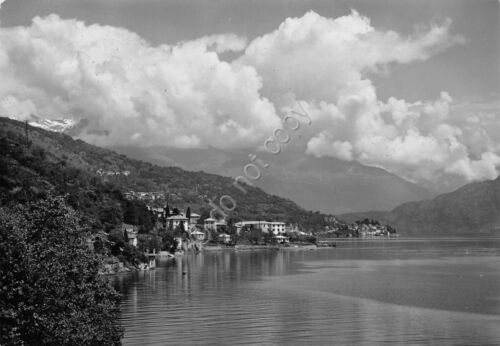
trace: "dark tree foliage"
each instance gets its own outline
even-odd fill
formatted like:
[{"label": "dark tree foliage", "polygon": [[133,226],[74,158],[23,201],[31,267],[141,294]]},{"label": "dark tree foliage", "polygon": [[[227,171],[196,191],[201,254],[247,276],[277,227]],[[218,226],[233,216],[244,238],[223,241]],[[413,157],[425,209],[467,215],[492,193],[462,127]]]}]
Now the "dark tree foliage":
[{"label": "dark tree foliage", "polygon": [[173,233],[168,231],[164,229],[162,229],[160,233],[161,239],[161,246],[160,250],[167,251],[173,253],[177,250],[178,244],[177,240],[174,238]]},{"label": "dark tree foliage", "polygon": [[150,231],[154,227],[155,218],[148,209],[145,203],[141,201],[137,200],[124,200],[122,204],[124,213],[124,222],[129,224],[141,226],[141,233],[146,233]]},{"label": "dark tree foliage", "polygon": [[367,218],[363,218],[365,219],[355,221],[357,222],[356,223],[356,224],[361,225],[380,225],[380,222],[377,220]]},{"label": "dark tree foliage", "polygon": [[119,345],[122,331],[117,321],[119,310],[119,294],[98,274],[99,260],[97,256],[88,246],[74,210],[67,206],[62,198],[49,197],[45,200],[0,210],[0,345]]},{"label": "dark tree foliage", "polygon": [[251,244],[258,245],[262,243],[263,243],[263,232],[259,229],[251,227],[243,227],[240,234],[239,239],[241,241],[245,243],[245,242]]}]

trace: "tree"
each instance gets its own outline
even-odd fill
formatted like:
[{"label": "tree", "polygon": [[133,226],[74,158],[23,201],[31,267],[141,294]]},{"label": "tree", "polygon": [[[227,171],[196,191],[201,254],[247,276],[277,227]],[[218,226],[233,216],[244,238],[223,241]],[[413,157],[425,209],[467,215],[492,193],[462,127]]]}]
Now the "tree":
[{"label": "tree", "polygon": [[100,262],[96,254],[91,250],[81,229],[75,211],[67,206],[62,198],[47,197],[47,199],[25,205],[19,205],[10,209],[0,209],[0,344],[5,345],[119,345],[122,331],[118,323],[119,303],[119,295],[98,273]]},{"label": "tree", "polygon": [[114,229],[109,232],[108,239],[110,243],[110,248],[112,255],[116,256],[120,254],[125,245],[124,233],[125,232],[120,229],[116,228],[117,229]]},{"label": "tree", "polygon": [[128,244],[129,242],[128,234],[126,229],[124,230],[123,231],[123,240],[125,244]]}]

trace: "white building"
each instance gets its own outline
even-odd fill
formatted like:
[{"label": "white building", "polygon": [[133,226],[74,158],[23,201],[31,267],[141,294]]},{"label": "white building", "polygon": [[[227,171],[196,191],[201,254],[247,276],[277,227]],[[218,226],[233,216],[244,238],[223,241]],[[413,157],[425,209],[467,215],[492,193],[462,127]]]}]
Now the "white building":
[{"label": "white building", "polygon": [[197,222],[200,217],[201,216],[195,213],[191,213],[191,215],[189,219],[187,218],[183,212],[182,212],[178,215],[173,215],[166,218],[167,225],[172,229],[174,229],[179,226],[180,226],[181,222],[184,226],[184,229],[187,230],[191,228],[192,226],[196,225]]},{"label": "white building", "polygon": [[132,225],[126,224],[124,222],[123,227],[123,228],[127,235],[129,245],[131,245],[137,248],[138,242],[137,236],[138,237],[137,227]]},{"label": "white building", "polygon": [[238,235],[240,232],[244,227],[252,229],[260,229],[263,233],[268,233],[271,228],[271,222],[263,221],[242,221],[235,224],[237,230]]},{"label": "white building", "polygon": [[219,220],[212,218],[208,218],[204,220],[204,229],[207,230],[217,230],[219,226],[220,227],[223,226],[227,226],[227,224],[225,220]]},{"label": "white building", "polygon": [[220,242],[225,244],[229,244],[231,241],[231,236],[229,234],[223,233],[218,236],[219,243]]},{"label": "white building", "polygon": [[277,235],[276,237],[275,235],[275,239],[278,244],[285,244],[289,243],[289,238],[285,236],[281,235]]},{"label": "white building", "polygon": [[286,233],[286,224],[283,222],[270,222],[271,229],[273,233],[273,234],[277,235]]},{"label": "white building", "polygon": [[172,229],[174,229],[183,224],[184,228],[184,230],[188,230],[190,225],[189,224],[188,220],[184,215],[180,214],[179,215],[175,215],[171,216],[166,219],[168,227]]},{"label": "white building", "polygon": [[200,217],[200,215],[195,213],[191,213],[190,218],[190,225],[194,225],[197,224],[198,221]]},{"label": "white building", "polygon": [[196,231],[191,232],[191,236],[195,239],[193,240],[201,241],[205,240],[205,233],[198,230],[194,230]]}]

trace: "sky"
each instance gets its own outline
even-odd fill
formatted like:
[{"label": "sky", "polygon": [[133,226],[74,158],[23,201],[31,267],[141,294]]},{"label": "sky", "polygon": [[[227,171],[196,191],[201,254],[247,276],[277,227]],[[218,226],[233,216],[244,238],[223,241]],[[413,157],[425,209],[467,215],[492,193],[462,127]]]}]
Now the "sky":
[{"label": "sky", "polygon": [[264,141],[281,127],[283,114],[301,103],[311,118],[311,125],[303,124],[289,147],[298,154],[333,157],[383,168],[411,181],[445,181],[460,177],[464,182],[495,178],[500,169],[500,2],[491,0],[416,1],[400,0],[370,1],[277,1],[43,0],[0,0],[0,115],[24,120],[34,115],[43,118],[85,120],[81,138],[97,145],[164,145],[180,147],[263,148]]}]

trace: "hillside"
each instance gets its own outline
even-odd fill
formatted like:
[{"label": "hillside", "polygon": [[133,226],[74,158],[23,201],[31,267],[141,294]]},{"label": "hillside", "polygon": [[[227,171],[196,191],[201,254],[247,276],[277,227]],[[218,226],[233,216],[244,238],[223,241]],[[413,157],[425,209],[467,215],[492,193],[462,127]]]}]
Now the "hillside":
[{"label": "hillside", "polygon": [[[304,208],[333,214],[375,209],[382,210],[389,210],[405,202],[428,199],[436,195],[430,191],[418,186],[380,168],[365,166],[357,162],[348,162],[333,158],[318,158],[311,155],[298,156],[285,150],[278,155],[274,155],[264,152],[258,152],[257,156],[270,165],[268,169],[263,170],[261,178],[254,183],[267,192],[291,199]],[[250,149],[224,150],[210,147],[206,149],[181,149],[169,147],[151,147],[147,148],[129,147],[117,147],[112,149],[131,157],[139,158],[161,166],[176,166],[188,170],[201,170],[215,174],[234,177],[242,175],[244,166],[249,163],[249,154],[256,152]]]},{"label": "hillside", "polygon": [[[33,198],[50,190],[60,193],[68,193],[75,201],[72,206],[82,209],[94,209],[92,214],[99,214],[98,207],[91,207],[92,201],[97,204],[108,201],[110,205],[122,199],[121,194],[127,191],[157,191],[166,194],[169,204],[184,208],[190,206],[193,211],[207,214],[211,208],[208,204],[208,199],[217,199],[226,194],[236,199],[237,207],[229,216],[235,219],[262,219],[300,223],[309,229],[318,229],[327,224],[327,216],[318,212],[308,212],[290,200],[268,194],[258,188],[248,187],[245,195],[232,185],[234,180],[230,178],[202,172],[189,172],[177,167],[161,167],[141,161],[132,159],[109,150],[100,148],[72,138],[67,135],[48,131],[6,118],[0,118],[0,146],[1,150],[0,193],[2,204],[6,204],[13,200]],[[103,175],[98,172],[114,172],[109,175]]]},{"label": "hillside", "polygon": [[413,234],[422,233],[445,234],[491,232],[500,232],[500,176],[493,180],[468,184],[450,193],[443,194],[431,200],[403,204],[389,212],[373,212],[345,214],[338,216],[348,222],[365,217],[377,219],[395,226],[400,233],[409,233]]}]

